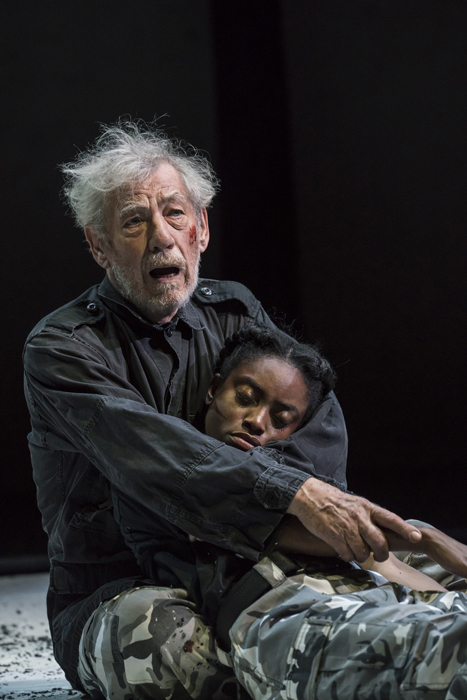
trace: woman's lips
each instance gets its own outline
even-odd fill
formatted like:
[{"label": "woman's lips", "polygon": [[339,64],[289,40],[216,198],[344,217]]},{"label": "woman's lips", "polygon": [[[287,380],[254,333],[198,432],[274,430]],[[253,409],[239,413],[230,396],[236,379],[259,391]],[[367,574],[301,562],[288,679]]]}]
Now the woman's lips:
[{"label": "woman's lips", "polygon": [[255,447],[261,446],[261,442],[255,437],[247,433],[239,432],[234,432],[228,435],[232,444],[232,445],[246,451],[253,449]]}]

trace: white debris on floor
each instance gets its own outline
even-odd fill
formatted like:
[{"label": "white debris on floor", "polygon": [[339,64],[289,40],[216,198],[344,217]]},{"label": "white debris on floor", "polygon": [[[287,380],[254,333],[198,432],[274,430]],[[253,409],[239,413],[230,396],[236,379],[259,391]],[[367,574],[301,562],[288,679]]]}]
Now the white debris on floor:
[{"label": "white debris on floor", "polygon": [[53,657],[51,640],[46,615],[46,595],[48,584],[48,573],[0,577],[0,700],[43,698],[51,698],[55,700],[66,700],[82,697],[80,693],[72,689]]}]

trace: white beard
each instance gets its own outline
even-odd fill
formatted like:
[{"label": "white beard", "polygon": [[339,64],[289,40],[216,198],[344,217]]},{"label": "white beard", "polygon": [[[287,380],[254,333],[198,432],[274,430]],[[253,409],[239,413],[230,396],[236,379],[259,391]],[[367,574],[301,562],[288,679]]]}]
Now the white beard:
[{"label": "white beard", "polygon": [[173,284],[167,283],[161,285],[161,289],[155,294],[151,295],[147,289],[143,286],[141,281],[132,269],[122,267],[113,259],[110,270],[110,278],[116,288],[123,297],[135,305],[144,317],[148,318],[152,322],[159,322],[175,314],[177,310],[185,306],[189,301],[198,283],[200,260],[200,253],[198,253],[190,276],[186,263],[181,256],[167,255],[154,256],[151,260],[157,262],[158,266],[173,265],[179,267],[184,275],[185,284],[180,288],[179,280]]}]

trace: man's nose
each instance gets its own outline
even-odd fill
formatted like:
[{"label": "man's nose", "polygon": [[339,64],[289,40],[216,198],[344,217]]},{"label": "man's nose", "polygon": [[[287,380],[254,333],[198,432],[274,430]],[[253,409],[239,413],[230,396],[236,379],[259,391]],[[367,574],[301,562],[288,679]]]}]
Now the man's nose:
[{"label": "man's nose", "polygon": [[243,421],[243,425],[251,435],[262,435],[266,431],[267,423],[267,408],[256,407],[249,412]]},{"label": "man's nose", "polygon": [[165,250],[170,249],[174,246],[175,242],[170,226],[159,213],[155,213],[150,222],[148,245],[151,252],[153,253]]}]

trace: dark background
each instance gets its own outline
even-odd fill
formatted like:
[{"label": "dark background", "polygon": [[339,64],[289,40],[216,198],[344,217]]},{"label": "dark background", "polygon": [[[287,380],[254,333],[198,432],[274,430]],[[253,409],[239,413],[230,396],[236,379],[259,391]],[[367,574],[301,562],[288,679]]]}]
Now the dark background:
[{"label": "dark background", "polygon": [[142,0],[134,2],[85,0],[11,5],[0,10],[2,73],[2,344],[1,556],[40,554],[45,551],[27,449],[28,417],[22,394],[21,349],[28,331],[44,315],[100,280],[103,272],[93,262],[58,196],[62,180],[56,164],[70,160],[97,136],[99,122],[112,122],[122,115],[159,120],[171,135],[184,138],[210,153],[223,187],[210,216],[213,241],[201,267],[204,276],[230,278],[245,282],[271,311],[297,323],[307,341],[319,341],[339,372],[338,395],[344,408],[350,434],[349,487],[407,517],[419,517],[465,537],[466,313],[467,134],[467,5],[461,0],[264,0]]}]

